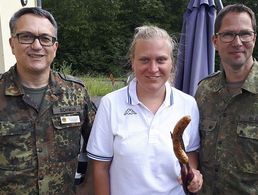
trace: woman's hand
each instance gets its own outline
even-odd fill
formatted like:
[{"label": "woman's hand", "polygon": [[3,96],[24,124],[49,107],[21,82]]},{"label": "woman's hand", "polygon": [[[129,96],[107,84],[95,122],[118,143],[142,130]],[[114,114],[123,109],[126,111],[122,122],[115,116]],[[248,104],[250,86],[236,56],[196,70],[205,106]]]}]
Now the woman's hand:
[{"label": "woman's hand", "polygon": [[201,190],[203,182],[203,177],[199,170],[193,169],[192,169],[194,176],[192,180],[188,186],[187,185],[187,189],[191,192],[195,193]]}]

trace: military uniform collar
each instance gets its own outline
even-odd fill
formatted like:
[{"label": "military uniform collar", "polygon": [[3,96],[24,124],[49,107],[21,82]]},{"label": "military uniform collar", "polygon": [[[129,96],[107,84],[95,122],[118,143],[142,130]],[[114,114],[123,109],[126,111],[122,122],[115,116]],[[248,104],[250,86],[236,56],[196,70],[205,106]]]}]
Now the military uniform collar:
[{"label": "military uniform collar", "polygon": [[[254,58],[254,62],[250,71],[245,81],[244,82],[243,86],[241,88],[245,90],[250,92],[251,93],[257,94],[258,92],[258,63]],[[218,85],[214,87],[214,91],[219,91],[221,89],[226,87],[226,78],[224,70],[223,70],[217,78],[219,79]]]},{"label": "military uniform collar", "polygon": [[[5,86],[5,95],[13,96],[17,96],[24,95],[24,92],[23,87],[21,84],[19,77],[17,73],[16,66],[17,66],[16,64],[12,67],[11,67],[7,74],[7,80]],[[61,81],[59,84],[56,74],[58,73],[54,73],[51,69],[49,81],[49,89],[52,91],[53,95],[60,95],[62,92],[61,85]]]},{"label": "military uniform collar", "polygon": [[222,89],[223,87],[224,89],[225,83],[225,75],[224,71],[218,71],[210,75],[204,79],[203,80],[207,79],[211,79],[215,81],[216,82],[212,82],[211,85],[210,90],[213,90],[211,91],[216,92]]},{"label": "military uniform collar", "polygon": [[257,94],[258,92],[258,63],[254,58],[254,62],[250,71],[242,87],[242,89],[243,89],[250,92],[250,93]]},{"label": "military uniform collar", "polygon": [[7,78],[5,84],[5,95],[14,96],[19,96],[24,94],[24,91],[20,81],[17,73],[16,68],[17,65],[12,66],[14,67],[9,68],[11,69],[7,72]]},{"label": "military uniform collar", "polygon": [[63,90],[61,89],[62,83],[61,79],[58,79],[61,77],[57,76],[59,74],[51,70],[50,75],[49,82],[49,86],[53,94],[58,96],[59,95],[63,93]]}]

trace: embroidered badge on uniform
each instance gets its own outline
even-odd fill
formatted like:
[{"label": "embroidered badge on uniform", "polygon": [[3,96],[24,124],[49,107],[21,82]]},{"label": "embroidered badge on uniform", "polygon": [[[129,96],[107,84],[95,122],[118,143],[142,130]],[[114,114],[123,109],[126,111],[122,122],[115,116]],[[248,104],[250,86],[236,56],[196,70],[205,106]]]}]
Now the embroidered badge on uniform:
[{"label": "embroidered badge on uniform", "polygon": [[76,115],[77,116],[61,116],[60,118],[61,120],[61,124],[67,124],[76,123],[80,123],[80,117]]}]

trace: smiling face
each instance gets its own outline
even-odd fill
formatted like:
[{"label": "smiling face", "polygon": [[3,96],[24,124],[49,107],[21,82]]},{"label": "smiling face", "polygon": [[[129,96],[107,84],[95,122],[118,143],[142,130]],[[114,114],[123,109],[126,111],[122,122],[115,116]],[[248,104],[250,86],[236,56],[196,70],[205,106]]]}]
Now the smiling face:
[{"label": "smiling face", "polygon": [[148,39],[141,39],[137,40],[132,61],[132,68],[135,74],[137,81],[137,91],[143,93],[148,93],[165,92],[165,82],[169,79],[171,72],[172,67],[171,50],[168,43],[165,39],[159,38],[152,38]]},{"label": "smiling face", "polygon": [[[237,35],[232,42],[226,43],[221,41],[219,36],[213,36],[213,42],[215,47],[218,52],[221,59],[221,62],[225,71],[238,70],[245,68],[250,68],[253,63],[252,55],[255,44],[256,34],[253,41],[247,42],[242,42]],[[250,16],[245,12],[237,13],[239,12],[231,12],[226,14],[222,21],[221,28],[220,26],[219,33],[230,32],[238,33],[244,31],[253,31],[251,20]]]},{"label": "smiling face", "polygon": [[[27,73],[36,75],[43,74],[49,74],[51,64],[53,60],[56,55],[56,52],[58,45],[56,41],[53,46],[46,47],[42,47],[38,39],[37,39],[31,44],[20,44],[17,37],[11,37],[9,41],[12,51],[16,58],[17,64],[17,70],[19,74]],[[34,35],[38,36],[43,34],[53,36],[51,37],[56,37],[55,29],[51,23],[47,18],[42,17],[31,14],[25,14],[18,19],[15,27],[16,31],[15,34],[27,32],[31,33]]]}]

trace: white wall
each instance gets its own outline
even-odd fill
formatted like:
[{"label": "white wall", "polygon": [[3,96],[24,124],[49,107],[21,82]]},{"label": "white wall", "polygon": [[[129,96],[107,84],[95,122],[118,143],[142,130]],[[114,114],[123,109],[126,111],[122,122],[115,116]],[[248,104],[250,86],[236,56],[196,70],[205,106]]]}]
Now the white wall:
[{"label": "white wall", "polygon": [[[23,7],[21,3],[21,0],[0,0],[0,73],[2,73],[8,71],[10,67],[14,65],[16,61],[14,56],[11,51],[9,44],[10,33],[9,26],[9,21],[12,15],[18,10]],[[27,0],[27,5],[24,7],[36,7],[37,5],[37,0]]]}]

